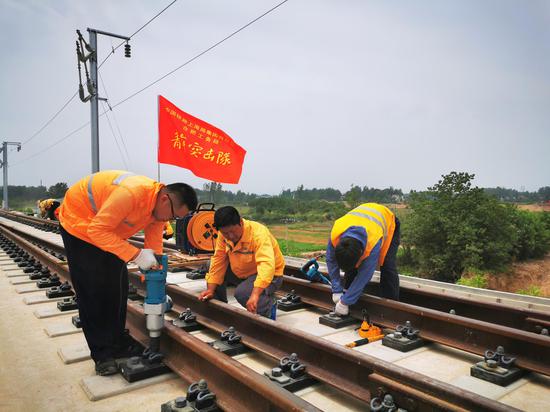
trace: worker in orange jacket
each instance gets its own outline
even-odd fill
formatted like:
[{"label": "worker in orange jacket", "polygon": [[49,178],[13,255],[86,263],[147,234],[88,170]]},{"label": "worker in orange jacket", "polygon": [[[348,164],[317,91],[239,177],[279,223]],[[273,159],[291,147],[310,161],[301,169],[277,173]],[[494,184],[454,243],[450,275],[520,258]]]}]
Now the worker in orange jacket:
[{"label": "worker in orange jacket", "polygon": [[276,309],[274,292],[281,287],[285,263],[277,241],[270,232],[268,228],[261,224],[241,218],[237,210],[231,206],[226,206],[217,210],[214,215],[214,226],[218,231],[218,238],[216,242],[214,255],[211,259],[209,271],[206,276],[207,289],[200,293],[199,300],[206,300],[214,298],[227,302],[226,285],[228,281],[237,285],[234,295],[237,301],[250,312],[275,319]]},{"label": "worker in orange jacket", "polygon": [[[64,201],[59,210],[60,229],[65,247],[72,284],[76,293],[82,328],[98,375],[110,375],[117,372],[115,358],[131,355],[135,348],[130,347],[132,341],[125,331],[125,326],[128,285],[127,262],[132,261],[143,270],[150,269],[158,264],[155,255],[162,253],[162,236],[165,222],[185,215],[197,207],[197,197],[193,187],[183,183],[165,185],[147,177],[123,171],[112,170],[99,172],[85,177],[72,186],[66,193]],[[145,238],[143,250],[131,244],[126,239],[144,229]]]}]

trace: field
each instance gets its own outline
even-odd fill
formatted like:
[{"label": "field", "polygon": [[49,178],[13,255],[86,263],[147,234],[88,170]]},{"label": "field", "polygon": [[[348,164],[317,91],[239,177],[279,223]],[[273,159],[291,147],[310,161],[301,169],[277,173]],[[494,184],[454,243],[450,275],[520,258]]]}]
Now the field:
[{"label": "field", "polygon": [[290,256],[307,257],[313,252],[324,252],[325,250],[332,225],[332,222],[316,223],[311,224],[303,223],[297,223],[285,225],[269,225],[269,229],[278,241],[283,254]]}]

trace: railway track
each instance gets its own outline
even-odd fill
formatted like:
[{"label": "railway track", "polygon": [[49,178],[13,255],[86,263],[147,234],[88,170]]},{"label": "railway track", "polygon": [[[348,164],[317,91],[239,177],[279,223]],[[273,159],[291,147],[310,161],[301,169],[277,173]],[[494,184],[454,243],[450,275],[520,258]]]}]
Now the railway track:
[{"label": "railway track", "polygon": [[[510,406],[382,360],[277,322],[264,319],[229,305],[214,301],[206,303],[197,301],[196,294],[178,286],[168,286],[168,294],[173,298],[177,312],[190,307],[197,315],[198,322],[211,331],[219,333],[233,326],[239,331],[246,346],[275,361],[296,351],[312,377],[346,394],[368,404],[372,394],[391,393],[398,405],[410,410],[514,410]],[[372,320],[383,327],[393,327],[408,320],[421,329],[421,335],[424,339],[478,354],[503,342],[518,350],[518,365],[528,370],[548,375],[548,352],[550,345],[548,337],[525,331],[518,331],[509,327],[420,307],[364,295],[360,305],[367,308]],[[251,399],[251,410],[288,410],[297,409],[316,410],[291,392],[281,390],[229,358],[208,347],[201,341],[167,322],[162,344],[167,352],[167,364],[186,381],[196,379],[200,376],[206,378],[219,396],[221,406],[228,410],[238,410],[239,399]],[[52,243],[34,237],[19,229],[1,224],[0,231],[6,238],[16,243],[41,263],[64,279],[69,280],[67,268],[59,257],[52,254]],[[330,291],[327,287],[286,276],[282,292],[297,291],[316,313],[331,308]],[[130,303],[128,309],[128,323],[133,336],[144,343],[146,338],[143,314],[139,306]],[[137,275],[130,273],[130,282],[143,294],[143,287]],[[546,313],[528,313],[544,320]],[[228,382],[237,390],[227,391]],[[51,251],[44,251],[38,245]],[[59,247],[54,253],[61,253]],[[286,267],[292,273],[292,267]]]}]

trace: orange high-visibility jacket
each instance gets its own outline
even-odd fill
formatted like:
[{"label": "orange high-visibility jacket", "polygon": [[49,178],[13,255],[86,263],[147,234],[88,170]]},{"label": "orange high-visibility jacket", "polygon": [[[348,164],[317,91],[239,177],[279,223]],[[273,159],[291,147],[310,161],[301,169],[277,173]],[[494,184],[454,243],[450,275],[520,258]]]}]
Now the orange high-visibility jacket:
[{"label": "orange high-visibility jacket", "polygon": [[82,179],[72,186],[66,193],[65,198],[59,210],[59,220],[64,229],[72,235],[96,246],[105,251],[113,253],[126,262],[130,260],[139,252],[138,248],[128,243],[127,239],[144,228],[145,240],[144,248],[151,248],[158,254],[162,254],[162,234],[165,222],[156,220],[152,215],[158,193],[164,185],[144,176],[139,176],[125,171],[115,170],[97,172]]},{"label": "orange high-visibility jacket", "polygon": [[284,258],[281,252],[277,241],[266,226],[256,222],[243,219],[243,234],[241,239],[235,244],[228,240],[219,232],[214,254],[211,259],[210,269],[206,276],[207,283],[213,283],[219,285],[223,283],[226,271],[229,264],[233,273],[240,279],[245,279],[252,275],[257,274],[253,287],[267,288],[275,277],[282,276],[285,264]]},{"label": "orange high-visibility jacket", "polygon": [[385,257],[389,248],[395,229],[395,215],[385,206],[375,203],[364,203],[352,210],[342,217],[336,220],[331,231],[331,241],[334,248],[338,244],[341,236],[349,227],[354,226],[364,227],[367,233],[367,243],[363,254],[356,266],[357,267],[369,256],[371,251],[381,238],[383,239],[380,252],[379,265],[383,265]]}]

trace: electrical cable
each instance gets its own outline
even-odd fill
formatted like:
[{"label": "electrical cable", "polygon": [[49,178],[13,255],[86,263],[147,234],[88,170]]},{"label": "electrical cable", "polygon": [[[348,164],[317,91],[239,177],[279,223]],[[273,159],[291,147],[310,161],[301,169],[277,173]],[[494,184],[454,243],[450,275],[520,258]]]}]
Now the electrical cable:
[{"label": "electrical cable", "polygon": [[147,89],[170,75],[207,53],[235,35],[281,6],[289,0],[284,0],[261,15],[251,21],[216,43],[205,50],[196,55],[179,66],[139,90],[112,106],[113,109],[129,100]]},{"label": "electrical cable", "polygon": [[[158,79],[134,93],[112,106],[109,106],[111,110],[119,106],[147,89],[175,72],[189,64],[218,46],[238,33],[251,25],[278,8],[287,2],[289,0],[284,0],[243,26],[224,38],[200,53],[196,55],[171,71],[162,76]],[[90,122],[88,121],[77,129],[74,130],[65,136],[44,149],[40,152],[37,153],[11,165],[8,167],[14,167],[43,153],[49,150],[87,126]],[[106,110],[98,116],[100,117],[106,114],[108,110]],[[174,0],[168,7],[178,0]],[[75,97],[77,93],[70,99],[72,100]]]},{"label": "electrical cable", "polygon": [[[107,113],[105,111],[105,113],[109,127],[113,136],[120,154],[120,155],[125,167],[125,170],[129,170],[128,165],[124,157],[123,153],[113,129],[111,122]],[[104,102],[102,100],[102,105],[104,110],[106,110]]]},{"label": "electrical cable", "polygon": [[23,159],[18,162],[9,165],[8,167],[14,167],[24,162],[40,155],[46,152],[60,143],[67,139],[81,130],[85,127],[91,123],[89,121],[87,122],[71,132],[44,149],[39,152],[35,153],[35,154]]},{"label": "electrical cable", "polygon": [[77,95],[78,91],[72,95],[69,99],[52,117],[36,132],[20,144],[22,145],[22,146],[29,142],[33,139],[41,132],[59,115],[72,101]]},{"label": "electrical cable", "polygon": [[[107,99],[107,104],[109,108],[112,113],[113,120],[118,131],[119,137],[122,143],[126,156],[128,163],[132,164],[126,144],[117,120],[116,117],[115,113],[112,109],[109,102],[109,96],[104,82],[100,72],[98,72],[99,78],[103,88],[103,90]],[[103,114],[107,115],[107,111],[103,105],[104,112],[100,115],[104,115]],[[127,169],[128,171],[128,166]]]},{"label": "electrical cable", "polygon": [[[152,18],[138,29],[132,34],[129,37],[130,39],[138,33],[149,24],[158,17],[178,0],[174,0]],[[114,49],[112,45],[112,50],[98,66],[98,71],[107,60],[110,56],[114,54],[116,50],[128,41],[124,41],[119,44]]]}]

